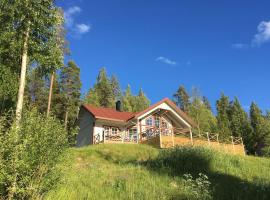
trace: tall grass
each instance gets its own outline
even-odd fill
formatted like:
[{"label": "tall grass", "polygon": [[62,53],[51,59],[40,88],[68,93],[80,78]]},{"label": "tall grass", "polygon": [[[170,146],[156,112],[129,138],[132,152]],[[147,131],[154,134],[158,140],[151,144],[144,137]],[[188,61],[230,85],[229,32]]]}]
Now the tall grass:
[{"label": "tall grass", "polygon": [[160,150],[146,145],[114,144],[107,144],[105,145],[99,145],[78,149],[71,149],[67,152],[65,161],[59,164],[62,171],[62,178],[57,187],[46,195],[44,199],[150,199],[247,199],[270,199],[270,175],[269,171],[270,165],[270,160],[265,158],[245,157],[224,154],[203,148],[196,148],[186,147],[168,150]]}]

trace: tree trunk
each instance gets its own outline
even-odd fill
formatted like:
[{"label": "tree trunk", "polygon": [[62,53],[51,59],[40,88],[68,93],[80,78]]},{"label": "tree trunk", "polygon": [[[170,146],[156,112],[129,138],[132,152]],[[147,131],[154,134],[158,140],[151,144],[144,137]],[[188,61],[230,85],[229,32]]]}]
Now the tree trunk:
[{"label": "tree trunk", "polygon": [[18,94],[18,98],[16,108],[16,122],[15,126],[16,130],[15,129],[14,144],[14,150],[13,148],[14,154],[12,155],[12,159],[11,162],[13,166],[13,179],[10,186],[8,193],[8,199],[12,200],[13,199],[17,189],[17,178],[18,174],[17,170],[18,154],[18,148],[17,144],[19,139],[19,130],[22,113],[24,94],[26,78],[27,65],[28,51],[28,44],[30,28],[30,22],[28,22],[28,26],[25,31],[24,36],[22,54],[21,68],[20,81],[19,89]]},{"label": "tree trunk", "polygon": [[27,28],[25,33],[23,47],[22,56],[21,67],[20,82],[18,94],[18,99],[16,109],[16,122],[18,128],[19,126],[20,120],[21,120],[23,104],[24,92],[25,88],[26,76],[27,67],[28,49],[28,41],[29,39],[30,23]]},{"label": "tree trunk", "polygon": [[67,129],[68,117],[68,111],[66,109],[65,117],[64,126],[65,124],[65,129]]},{"label": "tree trunk", "polygon": [[52,93],[54,78],[54,71],[51,76],[50,87],[49,95],[48,100],[47,113],[47,117],[49,117],[51,105]]}]

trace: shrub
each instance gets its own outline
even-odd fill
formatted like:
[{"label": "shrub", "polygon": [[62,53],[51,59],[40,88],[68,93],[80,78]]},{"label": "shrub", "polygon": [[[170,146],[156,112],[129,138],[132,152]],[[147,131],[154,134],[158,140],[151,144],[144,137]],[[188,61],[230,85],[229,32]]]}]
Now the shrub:
[{"label": "shrub", "polygon": [[[14,198],[19,199],[40,198],[42,194],[50,189],[56,181],[55,181],[58,177],[57,173],[55,173],[55,166],[61,155],[67,146],[67,135],[65,130],[60,123],[60,122],[51,117],[46,117],[40,114],[35,110],[24,112],[24,114],[19,128],[14,125],[7,130],[3,129],[0,130],[0,160],[1,164],[0,177],[0,197],[5,198],[9,194],[14,192]],[[16,186],[16,190],[14,190],[14,186]],[[3,122],[1,123],[3,128]]]},{"label": "shrub", "polygon": [[184,174],[184,188],[185,192],[187,195],[187,199],[198,200],[208,200],[212,199],[211,183],[208,179],[209,178],[205,175],[201,173],[199,173],[199,177],[195,179],[193,179],[192,175],[188,174]]}]

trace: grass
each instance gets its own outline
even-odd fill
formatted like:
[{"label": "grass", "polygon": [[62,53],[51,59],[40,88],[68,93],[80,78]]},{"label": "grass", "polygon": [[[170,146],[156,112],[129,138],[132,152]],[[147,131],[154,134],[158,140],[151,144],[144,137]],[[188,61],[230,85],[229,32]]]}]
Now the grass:
[{"label": "grass", "polygon": [[[45,199],[108,199],[112,200],[117,199],[150,199],[207,199],[211,198],[216,199],[270,199],[270,160],[266,158],[261,158],[246,156],[245,157],[223,154],[209,149],[196,147],[196,148],[187,147],[168,150],[160,150],[146,145],[118,144],[103,144],[88,147],[68,150],[63,161],[58,165],[62,172],[62,177],[55,189],[46,194]],[[196,180],[200,173],[207,175],[211,184],[209,188],[206,183],[199,178]],[[193,178],[186,179],[184,174],[191,174]]]}]

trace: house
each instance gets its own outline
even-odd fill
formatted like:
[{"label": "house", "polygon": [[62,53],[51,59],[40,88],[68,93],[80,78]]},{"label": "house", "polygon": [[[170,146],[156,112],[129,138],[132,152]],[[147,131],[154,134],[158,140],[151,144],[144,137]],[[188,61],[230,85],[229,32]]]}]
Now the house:
[{"label": "house", "polygon": [[77,138],[77,146],[83,146],[91,144],[104,143],[154,143],[161,147],[168,145],[173,147],[175,142],[174,135],[183,134],[187,136],[187,142],[190,142],[190,138],[192,138],[191,128],[196,126],[194,122],[168,98],[166,98],[142,111],[137,113],[129,112],[120,112],[120,102],[117,102],[116,109],[104,108],[100,108],[85,104],[81,106],[78,119],[79,127],[80,129]]}]

